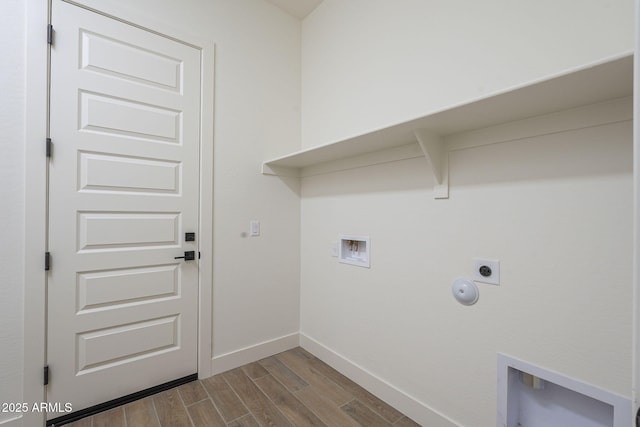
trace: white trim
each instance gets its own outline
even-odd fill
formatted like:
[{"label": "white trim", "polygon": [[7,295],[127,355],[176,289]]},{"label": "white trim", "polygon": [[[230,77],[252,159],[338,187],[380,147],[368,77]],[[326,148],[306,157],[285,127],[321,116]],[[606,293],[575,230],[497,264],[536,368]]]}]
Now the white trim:
[{"label": "white trim", "polygon": [[[42,384],[42,370],[46,360],[45,342],[46,338],[46,277],[43,267],[46,242],[46,161],[44,145],[48,127],[47,95],[48,81],[48,46],[46,42],[46,31],[49,20],[49,0],[27,0],[26,86],[25,179],[25,265],[23,397],[25,402],[41,402],[45,400],[45,390]],[[200,260],[198,351],[198,366],[200,378],[212,375],[211,366],[212,347],[213,231],[213,152],[214,48],[213,42],[172,29],[168,31],[163,24],[138,15],[133,16],[126,10],[111,6],[102,11],[129,21],[135,25],[180,40],[201,50],[202,67],[201,120],[201,184],[199,249],[203,256]],[[45,423],[44,414],[29,413],[17,420],[12,420],[5,424],[12,427],[21,425],[29,427]]]},{"label": "white trim", "polygon": [[509,414],[508,399],[509,368],[513,368],[533,375],[540,378],[610,405],[613,407],[614,414],[613,427],[629,427],[631,424],[631,400],[625,397],[563,375],[543,368],[504,354],[498,353],[498,393],[497,416],[496,426],[500,427],[504,427],[508,425]]},{"label": "white trim", "polygon": [[[443,181],[447,179],[448,152],[495,144],[524,140],[531,140],[536,137],[619,123],[633,120],[633,96],[628,96],[592,104],[504,123],[474,130],[450,134],[441,138],[441,152],[434,156],[439,158],[441,171],[437,174]],[[266,175],[274,175],[296,177],[307,177],[420,157],[429,157],[429,153],[422,150],[418,141],[402,145],[303,167],[289,167],[273,165],[265,161],[262,165],[262,173]],[[448,186],[444,184],[435,186],[447,191]]]},{"label": "white trim", "polygon": [[200,252],[203,256],[199,259],[199,298],[198,331],[198,372],[199,378],[205,378],[212,375],[211,365],[210,361],[213,353],[212,344],[213,277],[213,197],[214,131],[213,127],[214,107],[214,65],[215,53],[213,43],[202,43],[201,48],[201,118],[200,147],[200,188],[199,235],[198,239]]},{"label": "white trim", "polygon": [[6,420],[0,422],[0,426],[7,427],[19,427],[23,425],[23,418],[24,417],[20,416],[18,417]]},{"label": "white trim", "polygon": [[463,150],[488,145],[505,143],[524,140],[531,140],[543,136],[575,131],[633,120],[633,96],[627,96],[565,110],[496,125],[480,129],[445,136],[445,144],[448,151]]},{"label": "white trim", "polygon": [[214,375],[239,367],[296,347],[300,345],[299,334],[294,333],[254,345],[220,355],[213,358],[211,362]]},{"label": "white trim", "polygon": [[[436,130],[440,136],[452,135],[470,129],[479,130],[500,123],[516,122],[524,118],[530,119],[558,111],[571,110],[587,104],[594,104],[620,97],[628,97],[633,89],[630,84],[633,74],[633,64],[632,52],[613,56],[593,63],[587,64],[530,82],[509,88],[452,106],[428,113],[422,116],[361,134],[299,150],[280,157],[269,159],[263,162],[265,172],[277,172],[277,168],[294,169],[303,169],[329,162],[370,153],[384,149],[406,144],[417,129],[427,129]],[[437,199],[446,195],[438,189]]]},{"label": "white trim", "polygon": [[436,427],[452,427],[460,425],[434,409],[423,403],[357,364],[304,334],[300,332],[300,346],[361,386],[421,425]]},{"label": "white trim", "polygon": [[[24,300],[24,326],[23,335],[24,345],[23,374],[23,401],[32,403],[45,401],[45,390],[43,384],[43,367],[46,361],[45,348],[46,314],[46,276],[44,270],[44,255],[46,244],[46,158],[44,148],[48,127],[47,101],[48,83],[48,46],[46,42],[46,33],[49,16],[49,0],[28,0],[26,6],[26,71],[25,152],[25,255]],[[26,413],[20,420],[23,426],[34,426],[45,423],[44,414]]]},{"label": "white trim", "polygon": [[635,1],[635,27],[636,53],[634,59],[634,126],[633,141],[634,163],[633,171],[634,175],[633,184],[634,182],[633,196],[634,200],[633,209],[633,296],[632,302],[633,306],[632,335],[633,344],[632,349],[632,417],[636,417],[636,413],[640,411],[640,55],[638,48],[640,41],[640,0]]},{"label": "white trim", "polygon": [[151,32],[167,37],[203,50],[213,46],[212,41],[202,38],[194,33],[190,33],[173,26],[169,23],[154,18],[152,13],[148,13],[136,12],[134,8],[124,6],[119,2],[115,2],[100,0],[61,0],[92,11]]}]

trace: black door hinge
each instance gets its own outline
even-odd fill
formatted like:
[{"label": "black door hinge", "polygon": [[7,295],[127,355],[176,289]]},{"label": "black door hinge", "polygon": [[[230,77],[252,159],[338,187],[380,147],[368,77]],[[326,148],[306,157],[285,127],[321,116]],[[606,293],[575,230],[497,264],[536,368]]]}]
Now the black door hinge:
[{"label": "black door hinge", "polygon": [[53,41],[53,26],[52,24],[48,24],[47,29],[47,43],[50,45],[52,45]]},{"label": "black door hinge", "polygon": [[43,373],[43,383],[45,386],[49,384],[49,368],[48,366],[44,366]]},{"label": "black door hinge", "polygon": [[198,259],[202,258],[201,257],[201,253],[199,251],[198,253]]},{"label": "black door hinge", "polygon": [[52,153],[52,142],[51,138],[46,138],[46,157],[50,158]]},{"label": "black door hinge", "polygon": [[45,252],[45,271],[49,271],[50,269],[50,265],[51,257],[50,252]]}]

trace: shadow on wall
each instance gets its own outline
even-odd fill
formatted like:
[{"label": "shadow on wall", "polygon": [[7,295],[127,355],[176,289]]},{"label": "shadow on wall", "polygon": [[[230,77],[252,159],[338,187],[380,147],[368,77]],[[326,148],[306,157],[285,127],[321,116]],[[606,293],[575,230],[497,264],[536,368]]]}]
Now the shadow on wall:
[{"label": "shadow on wall", "polygon": [[[618,123],[494,144],[449,152],[450,197],[455,197],[456,189],[463,187],[501,185],[518,182],[577,180],[587,177],[621,175],[633,175],[632,146],[632,121]],[[407,160],[303,178],[302,183],[302,197],[316,197],[397,191],[402,192],[416,191],[430,193],[434,180],[425,159],[416,158]]]},{"label": "shadow on wall", "polygon": [[282,177],[272,176],[266,176],[267,178],[278,179],[288,187],[290,191],[299,197],[301,196],[301,183],[300,178],[296,177],[288,177],[280,176]]}]

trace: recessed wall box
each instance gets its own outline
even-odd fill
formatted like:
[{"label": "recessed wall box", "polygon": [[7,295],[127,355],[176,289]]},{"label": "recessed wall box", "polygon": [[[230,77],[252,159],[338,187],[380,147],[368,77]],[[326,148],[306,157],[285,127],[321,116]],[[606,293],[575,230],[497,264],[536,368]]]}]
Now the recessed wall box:
[{"label": "recessed wall box", "polygon": [[632,425],[632,402],[628,397],[612,393],[608,391],[532,364],[504,354],[498,354],[498,400],[497,425],[506,427],[533,426],[558,427],[572,426],[589,427],[626,427]]},{"label": "recessed wall box", "polygon": [[339,250],[338,257],[339,262],[363,267],[370,268],[370,239],[368,236],[340,235],[339,237],[338,252]]}]

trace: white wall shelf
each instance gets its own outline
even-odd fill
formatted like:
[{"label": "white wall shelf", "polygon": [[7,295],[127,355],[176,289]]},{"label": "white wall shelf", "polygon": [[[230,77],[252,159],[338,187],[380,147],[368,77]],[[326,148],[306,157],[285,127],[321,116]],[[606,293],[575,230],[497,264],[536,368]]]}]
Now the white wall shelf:
[{"label": "white wall shelf", "polygon": [[307,149],[265,161],[262,166],[262,173],[267,175],[296,176],[300,177],[408,158],[424,156],[434,176],[434,197],[439,198],[448,198],[448,152],[453,148],[448,137],[452,135],[579,108],[623,98],[631,99],[633,92],[633,54],[629,53],[571,70],[475,100],[433,112],[424,116],[357,136]]}]

